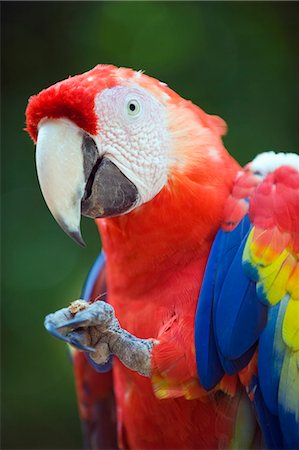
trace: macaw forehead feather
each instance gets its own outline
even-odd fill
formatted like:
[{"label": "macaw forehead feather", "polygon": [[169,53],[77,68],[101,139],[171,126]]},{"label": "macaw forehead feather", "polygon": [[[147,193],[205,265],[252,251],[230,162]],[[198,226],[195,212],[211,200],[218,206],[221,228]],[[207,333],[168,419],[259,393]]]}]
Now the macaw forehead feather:
[{"label": "macaw forehead feather", "polygon": [[27,131],[36,142],[38,130],[38,125],[41,119],[46,118],[58,118],[65,117],[71,120],[88,133],[94,136],[97,132],[97,118],[94,107],[94,103],[96,95],[105,89],[120,85],[127,84],[134,82],[150,91],[161,100],[180,99],[180,97],[163,83],[140,72],[125,68],[118,68],[112,65],[97,65],[96,67],[85,73],[68,78],[49,87],[43,90],[37,95],[30,98],[26,112],[26,119]]}]

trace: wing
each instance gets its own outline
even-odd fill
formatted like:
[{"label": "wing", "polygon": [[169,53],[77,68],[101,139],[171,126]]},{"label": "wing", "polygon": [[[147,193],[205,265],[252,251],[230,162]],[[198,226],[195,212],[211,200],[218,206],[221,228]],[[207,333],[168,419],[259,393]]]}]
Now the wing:
[{"label": "wing", "polygon": [[[91,449],[117,449],[116,426],[116,418],[111,361],[104,365],[100,366],[93,362],[85,353],[73,349],[73,357],[75,376],[80,418],[81,418],[85,447]],[[84,286],[81,298],[87,301],[95,301],[100,295],[103,300],[106,292],[105,259],[103,252],[101,252],[91,269]]]},{"label": "wing", "polygon": [[[239,174],[225,209],[223,227],[218,233],[213,245],[208,262],[198,305],[195,328],[196,356],[200,381],[206,389],[211,389],[221,382],[224,374],[238,374],[241,381],[246,387],[249,397],[253,402],[268,448],[299,448],[299,170],[299,156],[292,155],[291,162],[294,167],[288,164],[291,159],[270,154],[273,168],[266,175],[255,161]],[[262,158],[263,166],[266,160]]]}]

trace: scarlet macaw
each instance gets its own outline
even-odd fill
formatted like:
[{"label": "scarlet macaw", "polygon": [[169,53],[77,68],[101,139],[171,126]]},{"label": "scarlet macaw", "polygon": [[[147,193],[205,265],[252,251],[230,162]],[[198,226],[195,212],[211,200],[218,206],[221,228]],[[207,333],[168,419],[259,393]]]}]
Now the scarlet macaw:
[{"label": "scarlet macaw", "polygon": [[39,182],[48,207],[61,227],[80,244],[84,244],[80,231],[80,214],[96,219],[104,249],[92,269],[81,300],[47,317],[45,323],[51,333],[75,346],[74,362],[80,411],[85,426],[87,445],[93,448],[115,446],[111,413],[115,396],[117,416],[118,445],[122,448],[149,449],[249,448],[265,446],[272,448],[299,448],[299,155],[268,152],[258,156],[243,170],[224,148],[221,137],[226,131],[226,124],[221,118],[207,114],[200,108],[182,98],[163,83],[131,69],[100,65],[86,73],[69,78],[50,87],[30,98],[26,113],[28,132],[36,143],[36,159]]}]

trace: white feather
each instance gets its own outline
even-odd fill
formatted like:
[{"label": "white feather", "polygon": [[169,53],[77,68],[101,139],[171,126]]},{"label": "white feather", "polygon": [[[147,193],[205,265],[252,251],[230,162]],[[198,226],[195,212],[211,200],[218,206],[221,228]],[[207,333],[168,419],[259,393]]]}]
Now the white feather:
[{"label": "white feather", "polygon": [[283,152],[276,153],[271,151],[269,152],[265,152],[260,154],[256,156],[252,162],[250,163],[250,167],[253,172],[259,172],[263,177],[277,169],[282,166],[289,166],[299,170],[299,155],[292,153],[281,153]]}]

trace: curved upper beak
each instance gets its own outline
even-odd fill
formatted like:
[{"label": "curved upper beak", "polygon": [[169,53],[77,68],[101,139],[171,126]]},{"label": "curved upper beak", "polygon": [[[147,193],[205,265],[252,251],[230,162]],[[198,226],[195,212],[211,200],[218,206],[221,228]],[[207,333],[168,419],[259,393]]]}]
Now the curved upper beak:
[{"label": "curved upper beak", "polygon": [[119,215],[131,209],[136,204],[138,197],[137,187],[107,158],[101,156],[93,139],[68,119],[44,119],[39,127],[36,150],[36,161],[38,178],[44,198],[52,214],[63,230],[81,246],[85,245],[80,229],[81,213],[89,217],[103,217]]},{"label": "curved upper beak", "polygon": [[44,198],[51,212],[55,219],[64,231],[77,242],[84,247],[85,244],[81,236],[80,227],[81,211],[80,204],[85,188],[85,182],[82,147],[83,132],[74,124],[70,121],[65,119],[47,119],[42,122],[39,128],[36,150],[36,160],[37,172],[40,185]]}]

